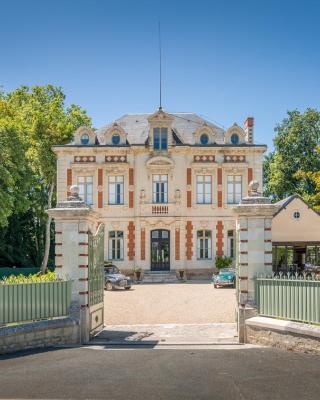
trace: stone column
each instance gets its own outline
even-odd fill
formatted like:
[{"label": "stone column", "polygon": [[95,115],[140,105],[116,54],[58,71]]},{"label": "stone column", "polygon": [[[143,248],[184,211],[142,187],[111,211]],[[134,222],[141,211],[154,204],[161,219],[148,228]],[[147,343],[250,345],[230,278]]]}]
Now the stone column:
[{"label": "stone column", "polygon": [[255,292],[255,279],[259,274],[272,272],[272,250],[271,225],[273,216],[277,209],[277,206],[271,203],[270,199],[262,196],[258,191],[258,182],[252,181],[249,186],[249,196],[242,199],[239,205],[234,207],[233,211],[236,213],[237,251],[237,270],[239,278],[238,293],[238,319],[239,337],[240,341],[244,341],[244,323],[245,319],[255,314],[256,297]]},{"label": "stone column", "polygon": [[98,225],[98,214],[91,209],[85,202],[81,200],[78,194],[79,190],[77,186],[71,186],[70,193],[67,200],[58,202],[56,208],[48,210],[49,216],[53,218],[55,222],[55,256],[56,272],[59,277],[69,278],[73,280],[72,291],[72,299],[70,315],[79,320],[80,327],[79,342],[82,343],[88,341],[88,247],[88,232],[95,233]]}]

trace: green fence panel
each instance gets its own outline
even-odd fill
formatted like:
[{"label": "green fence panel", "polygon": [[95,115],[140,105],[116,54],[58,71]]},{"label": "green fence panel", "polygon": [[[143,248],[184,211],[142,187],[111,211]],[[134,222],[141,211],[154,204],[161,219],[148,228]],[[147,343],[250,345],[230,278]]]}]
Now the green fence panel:
[{"label": "green fence panel", "polygon": [[256,300],[259,315],[271,317],[283,318],[285,319],[310,323],[320,323],[320,280],[316,279],[315,275],[311,276],[307,275],[303,276],[292,276],[282,275],[284,276],[262,277],[256,278]]},{"label": "green fence panel", "polygon": [[0,325],[12,323],[59,317],[68,315],[71,302],[71,297],[72,281],[58,281],[56,282],[43,282],[15,284],[0,284]]}]

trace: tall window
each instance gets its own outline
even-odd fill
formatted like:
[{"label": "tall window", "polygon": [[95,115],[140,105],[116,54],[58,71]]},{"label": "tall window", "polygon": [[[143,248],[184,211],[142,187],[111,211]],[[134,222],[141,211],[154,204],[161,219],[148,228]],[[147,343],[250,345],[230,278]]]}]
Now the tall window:
[{"label": "tall window", "polygon": [[166,128],[154,128],[153,131],[153,137],[154,149],[157,150],[167,150],[168,146],[168,129]]},{"label": "tall window", "polygon": [[242,197],[242,176],[240,175],[230,175],[228,176],[227,177],[227,200],[228,204],[238,204],[240,201]]},{"label": "tall window", "polygon": [[234,232],[235,231],[231,230],[229,232],[228,230],[228,235],[227,239],[228,245],[228,256],[232,258],[236,257],[235,256],[235,247],[234,236]]},{"label": "tall window", "polygon": [[124,249],[123,242],[123,232],[121,231],[110,231],[109,234],[109,259],[112,260],[122,260],[123,258],[123,247]]},{"label": "tall window", "polygon": [[92,205],[93,203],[93,177],[91,176],[78,176],[78,179],[79,195],[88,205]]},{"label": "tall window", "polygon": [[166,175],[153,175],[153,203],[167,203],[168,201],[168,176]]},{"label": "tall window", "polygon": [[212,201],[212,197],[211,192],[212,194],[212,177],[207,175],[197,175],[197,203],[200,204],[210,204]]},{"label": "tall window", "polygon": [[124,197],[123,192],[124,194],[124,177],[122,176],[109,176],[109,204],[123,204],[124,202]]},{"label": "tall window", "polygon": [[197,232],[197,258],[200,259],[211,259],[212,255],[211,250],[211,231],[207,230],[202,230]]}]

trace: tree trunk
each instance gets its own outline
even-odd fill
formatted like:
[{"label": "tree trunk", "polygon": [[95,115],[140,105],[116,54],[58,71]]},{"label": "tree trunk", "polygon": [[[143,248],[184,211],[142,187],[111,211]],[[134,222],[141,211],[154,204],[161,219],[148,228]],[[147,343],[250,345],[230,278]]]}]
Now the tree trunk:
[{"label": "tree trunk", "polygon": [[[46,222],[45,240],[45,244],[44,255],[40,269],[40,273],[45,273],[47,268],[48,261],[50,248],[50,234],[51,222],[51,218],[49,215]],[[48,203],[48,207],[46,208],[50,209],[51,208],[51,204],[54,187],[54,183],[51,183],[50,188],[49,186]]]}]

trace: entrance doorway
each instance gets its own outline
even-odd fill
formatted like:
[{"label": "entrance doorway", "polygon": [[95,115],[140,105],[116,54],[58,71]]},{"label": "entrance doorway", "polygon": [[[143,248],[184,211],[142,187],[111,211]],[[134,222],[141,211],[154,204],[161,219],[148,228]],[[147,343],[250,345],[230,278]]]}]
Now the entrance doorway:
[{"label": "entrance doorway", "polygon": [[170,230],[152,230],[151,233],[151,271],[170,271]]}]

